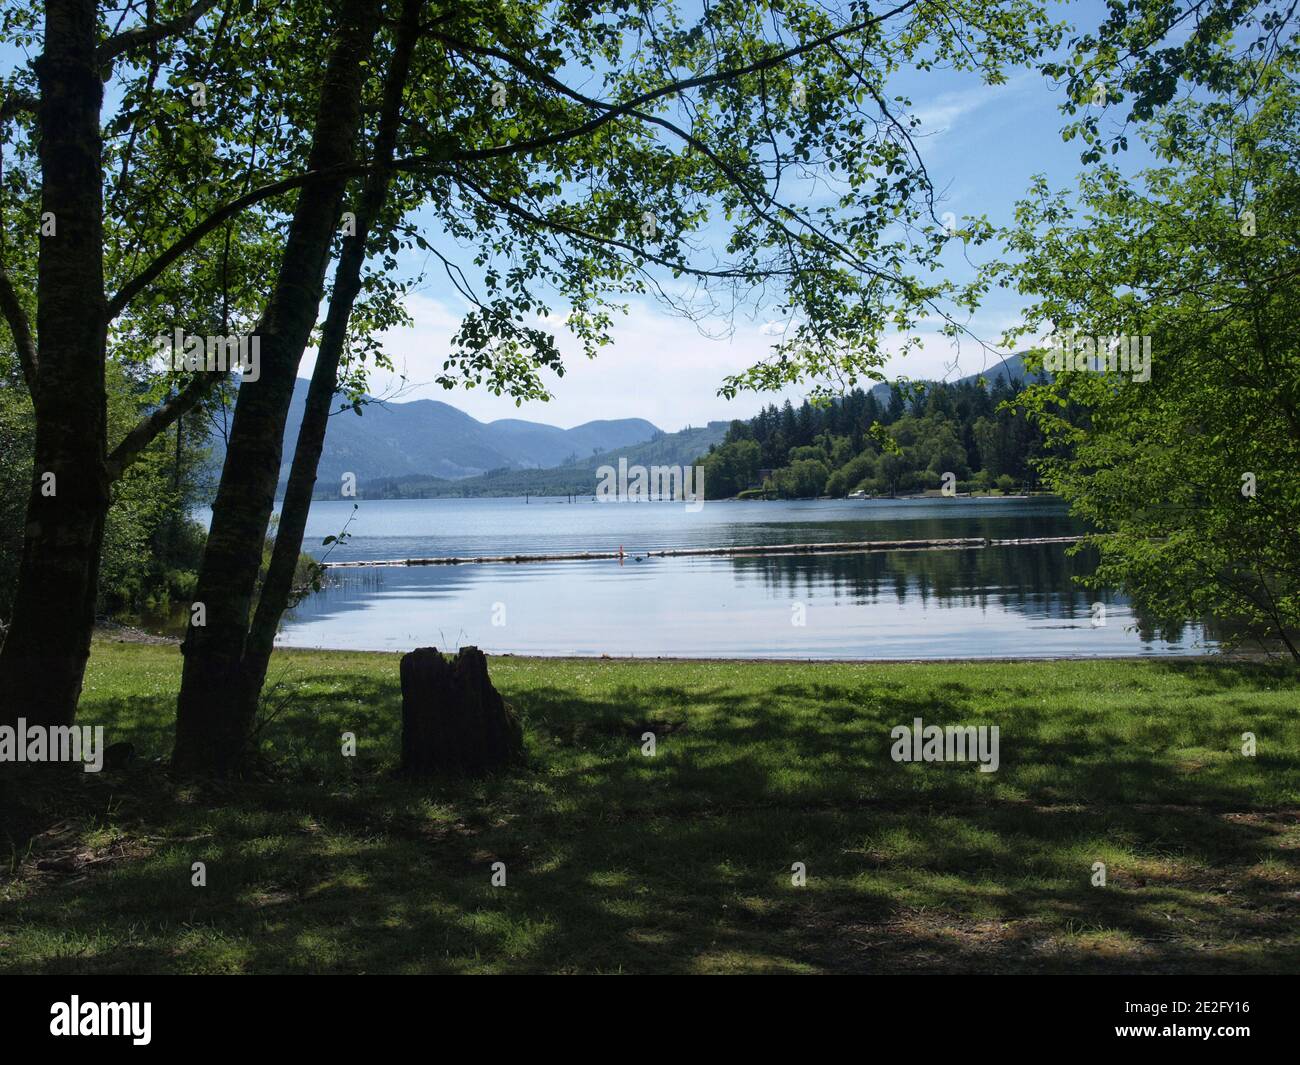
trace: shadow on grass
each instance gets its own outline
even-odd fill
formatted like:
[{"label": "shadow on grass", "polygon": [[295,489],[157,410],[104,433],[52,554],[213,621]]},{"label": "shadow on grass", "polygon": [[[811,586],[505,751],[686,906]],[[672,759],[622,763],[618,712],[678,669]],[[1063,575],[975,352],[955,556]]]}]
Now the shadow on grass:
[{"label": "shadow on grass", "polygon": [[[852,684],[614,683],[558,686],[503,669],[499,683],[527,723],[528,769],[483,781],[402,782],[393,778],[401,710],[395,681],[308,672],[294,679],[295,699],[264,731],[279,777],[219,790],[175,785],[161,765],[66,782],[41,806],[49,823],[2,892],[0,972],[799,971],[968,972],[1286,971],[1299,959],[1297,810],[1258,801],[1297,777],[1297,750],[1247,760],[1216,755],[1241,728],[1228,701],[1215,713],[1182,715],[1144,691],[1108,716],[964,681],[923,686],[857,677]],[[999,724],[1002,768],[983,775],[972,764],[898,764],[889,759],[889,729],[919,716],[928,724]],[[98,701],[87,711],[149,754],[168,749],[171,703],[160,699]],[[1258,667],[1228,667],[1237,680],[1203,682],[1198,667],[1177,673],[1226,697],[1259,691]],[[1263,734],[1293,735],[1283,707],[1256,701],[1251,723]],[[341,757],[341,732],[357,734],[359,758]],[[206,864],[207,886],[192,887],[193,862]],[[656,732],[656,755],[642,755],[643,732]],[[1105,863],[1107,886],[1093,886],[1095,862]],[[504,863],[505,886],[492,886],[493,863]],[[791,882],[796,862],[806,867],[806,885]]]}]

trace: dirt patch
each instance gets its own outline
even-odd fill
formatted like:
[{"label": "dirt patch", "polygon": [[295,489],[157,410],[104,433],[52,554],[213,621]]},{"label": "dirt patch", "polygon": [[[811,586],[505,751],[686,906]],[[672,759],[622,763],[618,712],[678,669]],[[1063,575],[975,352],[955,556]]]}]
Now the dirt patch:
[{"label": "dirt patch", "polygon": [[20,869],[19,876],[56,880],[79,880],[91,873],[103,871],[116,863],[138,861],[153,853],[154,846],[145,839],[123,836],[97,846],[88,845],[80,838],[81,832],[77,826],[64,822],[51,828],[33,839],[31,859]]},{"label": "dirt patch", "polygon": [[108,619],[98,619],[95,625],[95,637],[110,642],[140,644],[179,646],[181,639],[153,634],[139,628]]}]

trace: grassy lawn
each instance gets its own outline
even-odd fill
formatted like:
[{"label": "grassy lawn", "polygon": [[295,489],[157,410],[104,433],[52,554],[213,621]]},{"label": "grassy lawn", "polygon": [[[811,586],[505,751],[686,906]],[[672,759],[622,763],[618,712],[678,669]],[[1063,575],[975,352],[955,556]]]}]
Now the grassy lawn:
[{"label": "grassy lawn", "polygon": [[[1159,661],[880,665],[492,659],[493,679],[525,721],[528,767],[485,782],[408,783],[393,779],[401,715],[396,655],[278,652],[273,665],[275,715],[262,733],[271,766],[265,779],[228,789],[177,787],[151,758],[168,752],[181,657],[175,647],[98,642],[90,663],[80,723],[106,725],[107,742],[130,739],[142,756],[133,769],[85,775],[11,809],[0,875],[0,972],[730,972],[763,971],[1276,972],[1300,969],[1300,677],[1280,666]],[[1001,769],[981,774],[973,764],[893,763],[888,730],[919,716],[927,723],[999,725]],[[342,732],[357,734],[358,757],[340,756]],[[207,887],[190,886],[193,861],[207,863]],[[657,733],[657,756],[641,754],[642,732]],[[806,863],[807,886],[791,885],[792,863]],[[1239,753],[1245,731],[1258,738],[1257,757]],[[1096,861],[1107,864],[1107,887],[1090,885]],[[492,863],[505,862],[507,885],[491,886]]]}]

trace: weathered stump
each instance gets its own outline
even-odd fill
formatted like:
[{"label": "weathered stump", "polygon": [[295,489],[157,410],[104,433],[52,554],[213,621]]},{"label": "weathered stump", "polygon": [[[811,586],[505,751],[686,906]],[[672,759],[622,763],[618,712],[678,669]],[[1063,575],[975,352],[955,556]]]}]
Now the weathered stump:
[{"label": "weathered stump", "polygon": [[419,648],[403,656],[400,665],[402,700],[402,773],[413,776],[452,773],[479,776],[518,761],[522,755],[522,728],[516,716],[489,680],[486,656],[475,647],[464,647],[450,664],[438,648]]}]

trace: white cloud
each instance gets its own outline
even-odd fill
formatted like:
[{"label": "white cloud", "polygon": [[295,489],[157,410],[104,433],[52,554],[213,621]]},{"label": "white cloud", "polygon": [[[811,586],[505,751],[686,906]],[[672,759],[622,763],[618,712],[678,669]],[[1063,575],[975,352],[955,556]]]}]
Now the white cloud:
[{"label": "white cloud", "polygon": [[939,94],[926,104],[913,112],[921,121],[919,132],[924,135],[938,136],[952,128],[958,121],[995,102],[1005,103],[1009,95],[1021,92],[1032,84],[1037,75],[1027,72],[1011,78],[1001,85],[978,84],[971,87]]},{"label": "white cloud", "polygon": [[[711,421],[750,417],[765,405],[790,398],[797,405],[812,385],[785,389],[778,393],[743,393],[732,402],[715,394],[726,376],[744,370],[767,354],[774,337],[781,335],[790,323],[737,321],[734,334],[723,338],[704,336],[693,322],[668,314],[655,304],[630,302],[628,315],[616,314],[612,330],[613,343],[591,361],[584,357],[555,314],[551,322],[565,358],[565,376],[544,375],[554,400],[515,405],[513,400],[478,389],[445,390],[433,383],[441,368],[448,343],[461,321],[457,309],[426,295],[416,295],[407,302],[415,325],[386,335],[384,344],[399,374],[371,371],[371,392],[383,395],[401,391],[398,402],[424,398],[444,401],[485,422],[500,418],[522,418],[567,427],[598,419],[645,418],[668,431]],[[914,379],[954,379],[991,368],[999,359],[968,338],[960,347],[935,329],[921,330],[919,343],[903,355],[903,338],[895,334],[884,341],[886,376]],[[989,319],[978,323],[977,333],[994,343],[1013,318]],[[310,374],[310,358],[300,373]]]},{"label": "white cloud", "polygon": [[[544,375],[554,400],[515,405],[513,400],[478,389],[445,390],[433,383],[441,369],[449,341],[461,322],[459,309],[429,295],[414,295],[407,303],[414,322],[412,328],[390,332],[384,345],[398,372],[371,371],[370,392],[395,396],[395,402],[436,398],[487,422],[499,418],[521,418],[567,427],[598,419],[646,418],[668,432],[710,421],[749,417],[770,403],[801,402],[812,384],[770,393],[743,393],[731,402],[715,394],[726,376],[743,370],[766,356],[773,341],[793,323],[738,321],[731,337],[704,336],[693,322],[668,314],[656,304],[630,301],[628,315],[614,314],[613,343],[592,360],[585,359],[576,343],[562,327],[563,315],[552,315],[550,322],[565,356],[565,376]],[[883,372],[891,378],[952,380],[991,368],[999,358],[969,338],[958,347],[935,326],[922,328],[919,343],[904,355],[902,336],[888,336],[881,346],[887,357]],[[1015,318],[987,316],[972,326],[986,341],[995,342]],[[299,375],[310,375],[313,353],[308,354]]]},{"label": "white cloud", "polygon": [[[734,335],[717,339],[703,335],[695,323],[666,313],[657,306],[630,300],[628,314],[615,313],[611,334],[614,342],[589,361],[563,326],[563,315],[554,315],[548,322],[566,359],[563,378],[545,371],[544,380],[554,397],[549,403],[530,402],[516,408],[513,400],[478,389],[445,390],[434,383],[460,318],[457,308],[422,294],[407,302],[415,326],[391,332],[384,338],[385,348],[398,371],[408,379],[400,401],[427,397],[447,402],[481,420],[524,418],[567,427],[592,420],[642,417],[669,431],[714,420],[749,417],[772,398],[747,395],[729,403],[715,394],[727,375],[744,369],[764,356],[772,341],[762,328],[738,321]],[[370,389],[379,394],[400,386],[395,375],[373,372]],[[705,322],[704,328],[719,332],[718,322]]]}]

